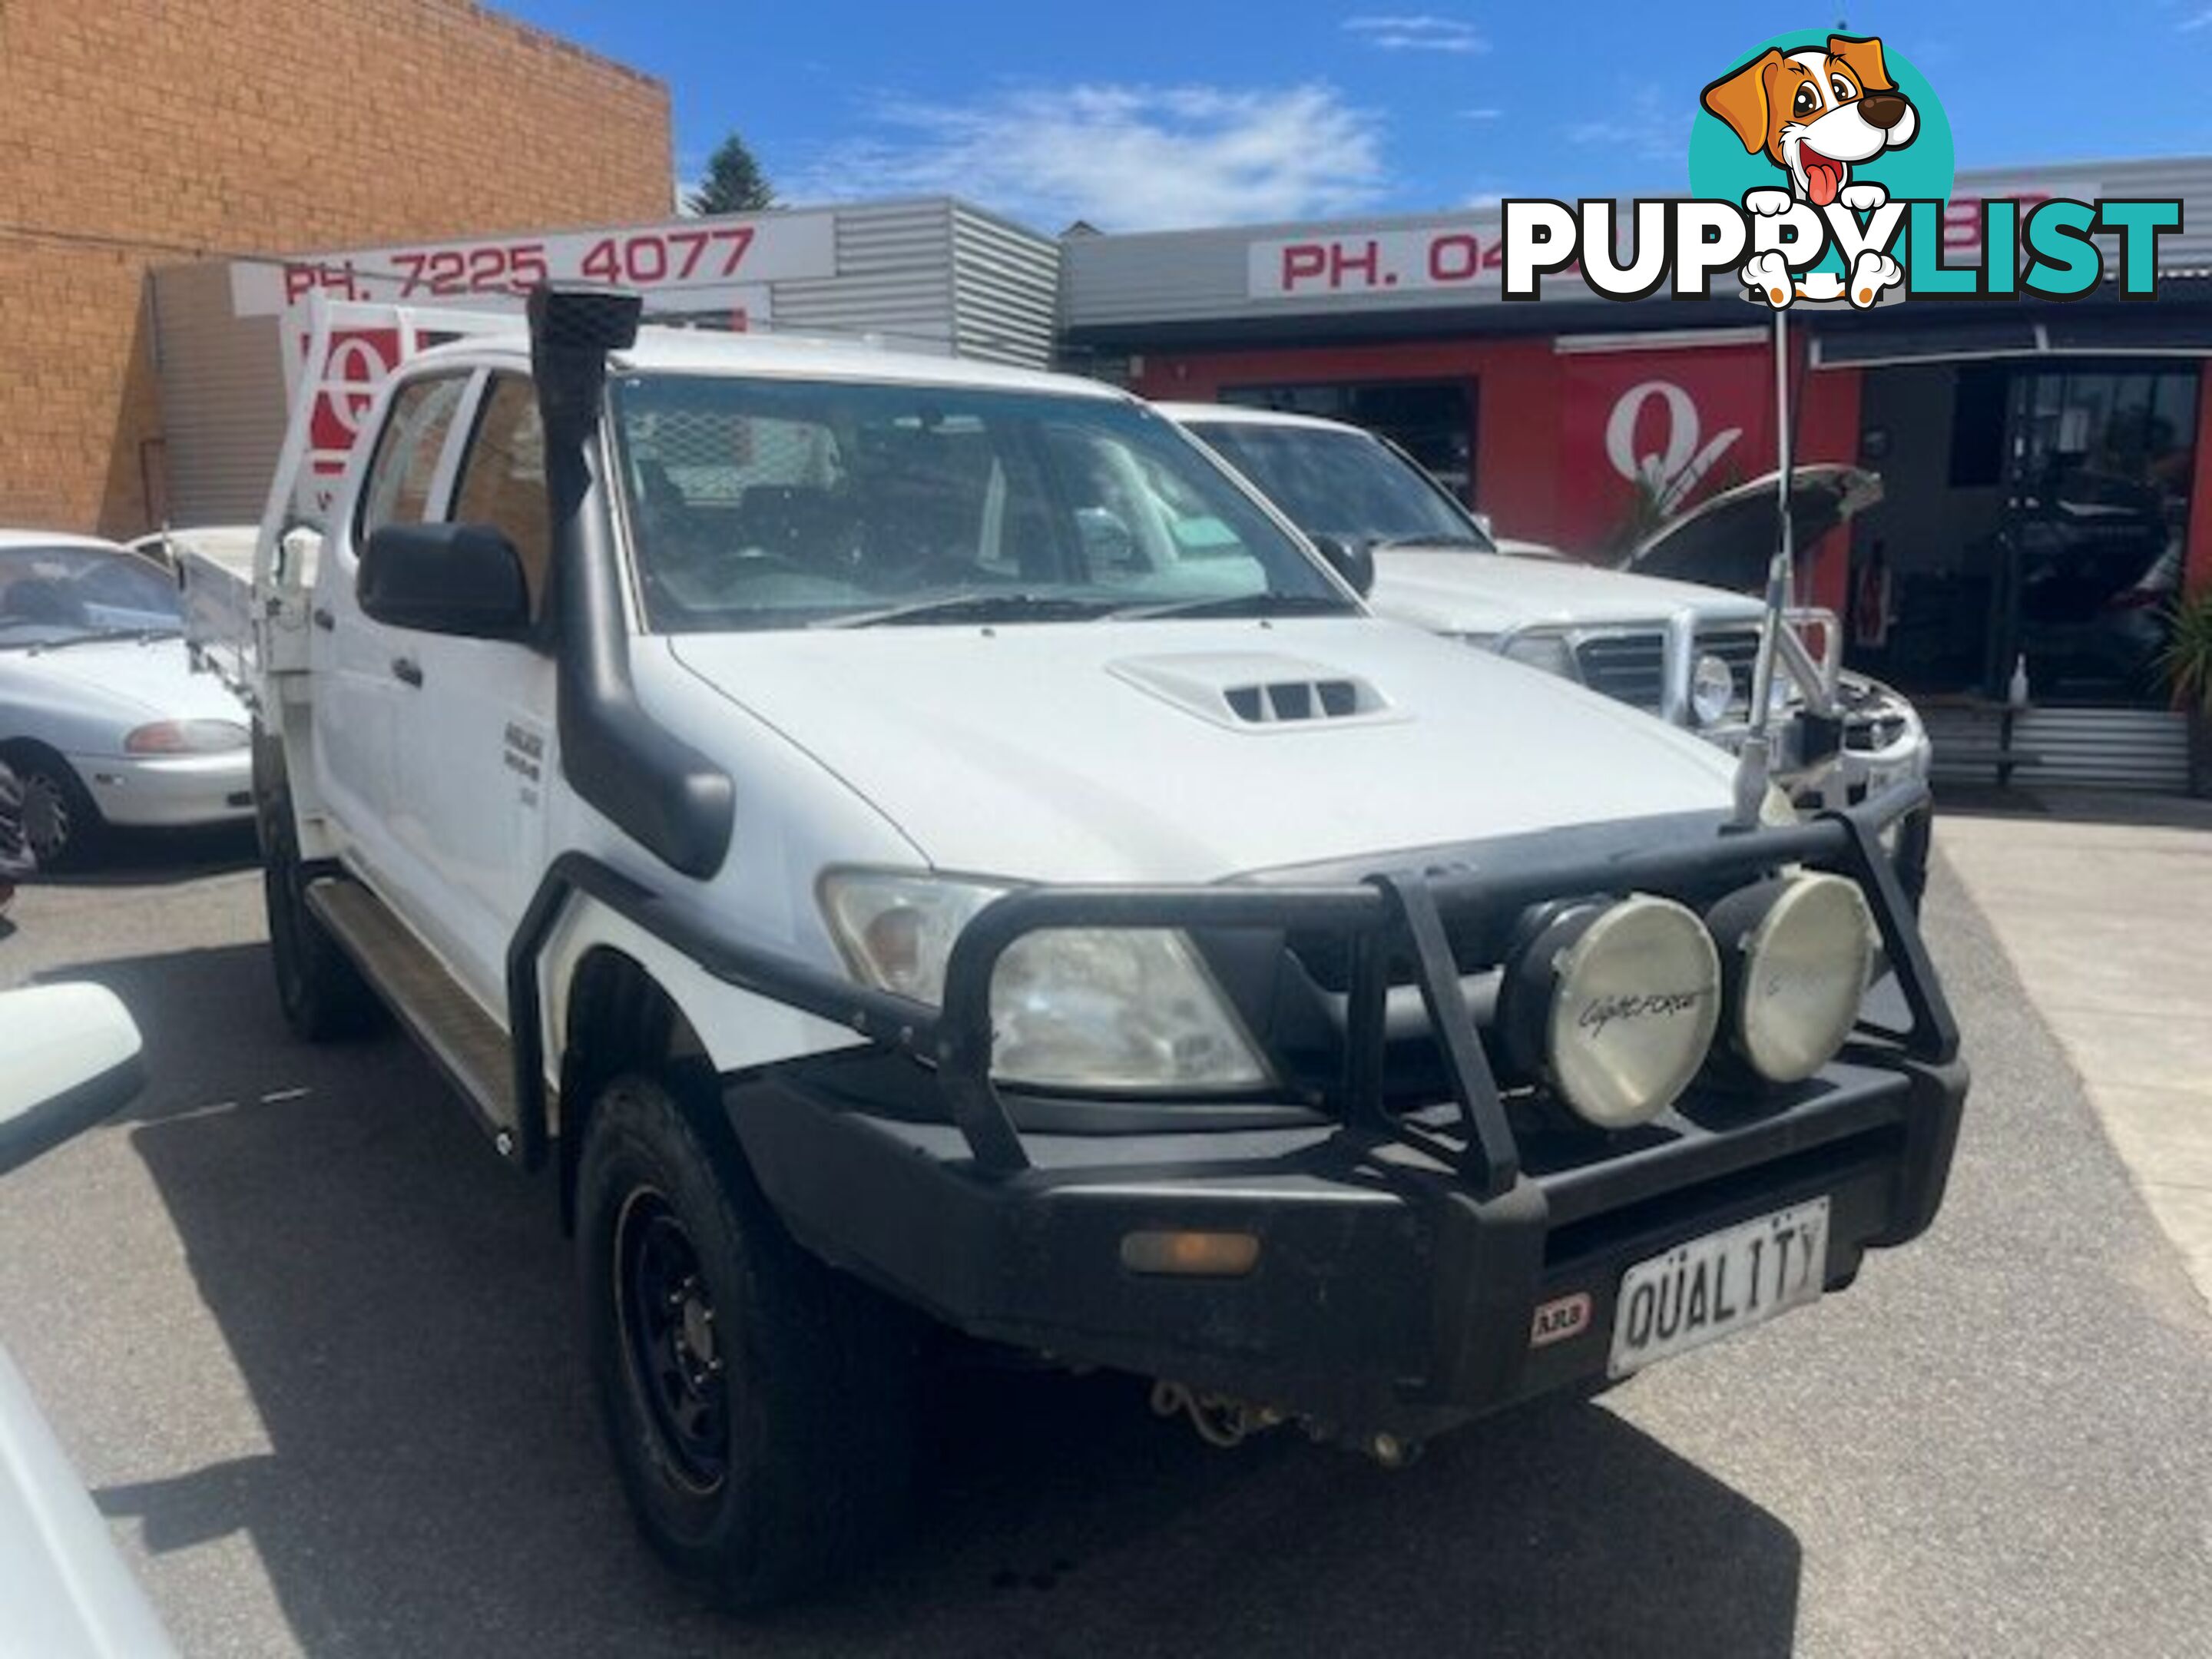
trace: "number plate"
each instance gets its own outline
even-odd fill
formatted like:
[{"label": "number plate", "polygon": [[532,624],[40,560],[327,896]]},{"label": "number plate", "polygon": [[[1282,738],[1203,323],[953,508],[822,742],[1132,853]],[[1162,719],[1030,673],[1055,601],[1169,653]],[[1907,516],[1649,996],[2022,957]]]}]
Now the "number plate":
[{"label": "number plate", "polygon": [[1617,1378],[1817,1299],[1821,1292],[1826,1260],[1829,1200],[1823,1196],[1686,1243],[1626,1270],[1620,1286],[1607,1374]]}]

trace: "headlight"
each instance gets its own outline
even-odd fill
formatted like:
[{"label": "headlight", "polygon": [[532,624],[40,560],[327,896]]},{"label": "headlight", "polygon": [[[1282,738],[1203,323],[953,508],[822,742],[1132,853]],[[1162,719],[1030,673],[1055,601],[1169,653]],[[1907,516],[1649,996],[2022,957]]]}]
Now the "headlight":
[{"label": "headlight", "polygon": [[1572,909],[1547,924],[1508,970],[1505,1018],[1522,1053],[1534,1053],[1544,1078],[1581,1118],[1602,1129],[1620,1130],[1649,1121],[1672,1104],[1704,1063],[1719,1019],[1719,963],[1713,943],[1698,916],[1674,901],[1635,894],[1620,902]]},{"label": "headlight", "polygon": [[1565,640],[1557,635],[1534,633],[1509,637],[1500,652],[1506,659],[1567,678],[1578,678],[1574,660]]},{"label": "headlight", "polygon": [[1762,883],[1729,896],[1713,907],[1708,917],[1726,962],[1730,1045],[1755,1072],[1772,1083],[1791,1083],[1810,1077],[1832,1060],[1853,1029],[1872,964],[1874,931],[1870,911],[1856,884],[1829,873],[1797,873]]},{"label": "headlight", "polygon": [[[1020,938],[1000,959],[991,990],[994,1076],[1003,1081],[1055,1089],[1101,1091],[1248,1089],[1269,1081],[1269,1070],[1188,941],[1177,932],[1152,929],[1055,929]],[[865,872],[832,873],[822,884],[825,915],[856,975],[883,989],[934,1005],[942,1001],[945,967],[953,942],[968,921],[1008,888],[985,883]]]},{"label": "headlight", "polygon": [[1715,654],[1704,654],[1698,658],[1693,667],[1690,696],[1691,711],[1698,726],[1712,726],[1724,719],[1735,702],[1736,694],[1735,675],[1727,662]]},{"label": "headlight", "polygon": [[217,752],[244,748],[250,741],[248,730],[242,723],[217,720],[189,720],[158,722],[137,727],[126,734],[124,745],[125,752],[133,755],[167,755]]}]

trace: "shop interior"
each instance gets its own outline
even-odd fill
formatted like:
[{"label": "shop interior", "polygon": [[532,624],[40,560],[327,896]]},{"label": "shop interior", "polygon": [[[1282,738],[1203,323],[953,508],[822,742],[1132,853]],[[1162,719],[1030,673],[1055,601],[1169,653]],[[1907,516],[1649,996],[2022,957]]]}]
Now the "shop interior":
[{"label": "shop interior", "polygon": [[2035,702],[2160,707],[2166,702],[2155,666],[2183,574],[2198,396],[2198,364],[2188,359],[2040,357],[1869,367],[1861,386],[1861,463],[1883,476],[1884,501],[1854,521],[1847,613],[1847,660],[1914,696],[2002,698],[2014,695],[2021,667]]}]

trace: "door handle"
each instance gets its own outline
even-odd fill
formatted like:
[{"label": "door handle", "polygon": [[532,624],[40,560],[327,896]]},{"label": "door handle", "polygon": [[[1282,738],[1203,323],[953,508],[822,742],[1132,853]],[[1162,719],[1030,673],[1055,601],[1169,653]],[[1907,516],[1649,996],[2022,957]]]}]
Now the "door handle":
[{"label": "door handle", "polygon": [[311,620],[316,628],[325,632],[334,631],[335,619],[331,612],[326,608],[317,606],[311,611]]},{"label": "door handle", "polygon": [[409,658],[404,656],[392,659],[390,665],[392,675],[403,683],[412,687],[420,687],[423,683],[423,674],[420,666]]}]

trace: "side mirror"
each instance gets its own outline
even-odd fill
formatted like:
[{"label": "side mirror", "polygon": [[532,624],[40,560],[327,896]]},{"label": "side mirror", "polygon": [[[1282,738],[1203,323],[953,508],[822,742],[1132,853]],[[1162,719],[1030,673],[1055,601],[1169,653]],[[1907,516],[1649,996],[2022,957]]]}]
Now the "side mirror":
[{"label": "side mirror", "polygon": [[518,552],[504,533],[491,526],[469,524],[427,523],[386,526],[373,533],[362,554],[356,580],[357,596],[364,614],[386,625],[433,633],[495,640],[520,640],[532,633],[528,586]]},{"label": "side mirror", "polygon": [[1321,556],[1364,599],[1370,593],[1376,579],[1375,560],[1370,548],[1366,543],[1351,544],[1328,534],[1316,534],[1310,538]]},{"label": "side mirror", "polygon": [[0,994],[0,1174],[4,1174],[108,1117],[138,1092],[144,1081],[139,1031],[121,1001],[106,988],[88,983],[37,987]]}]

